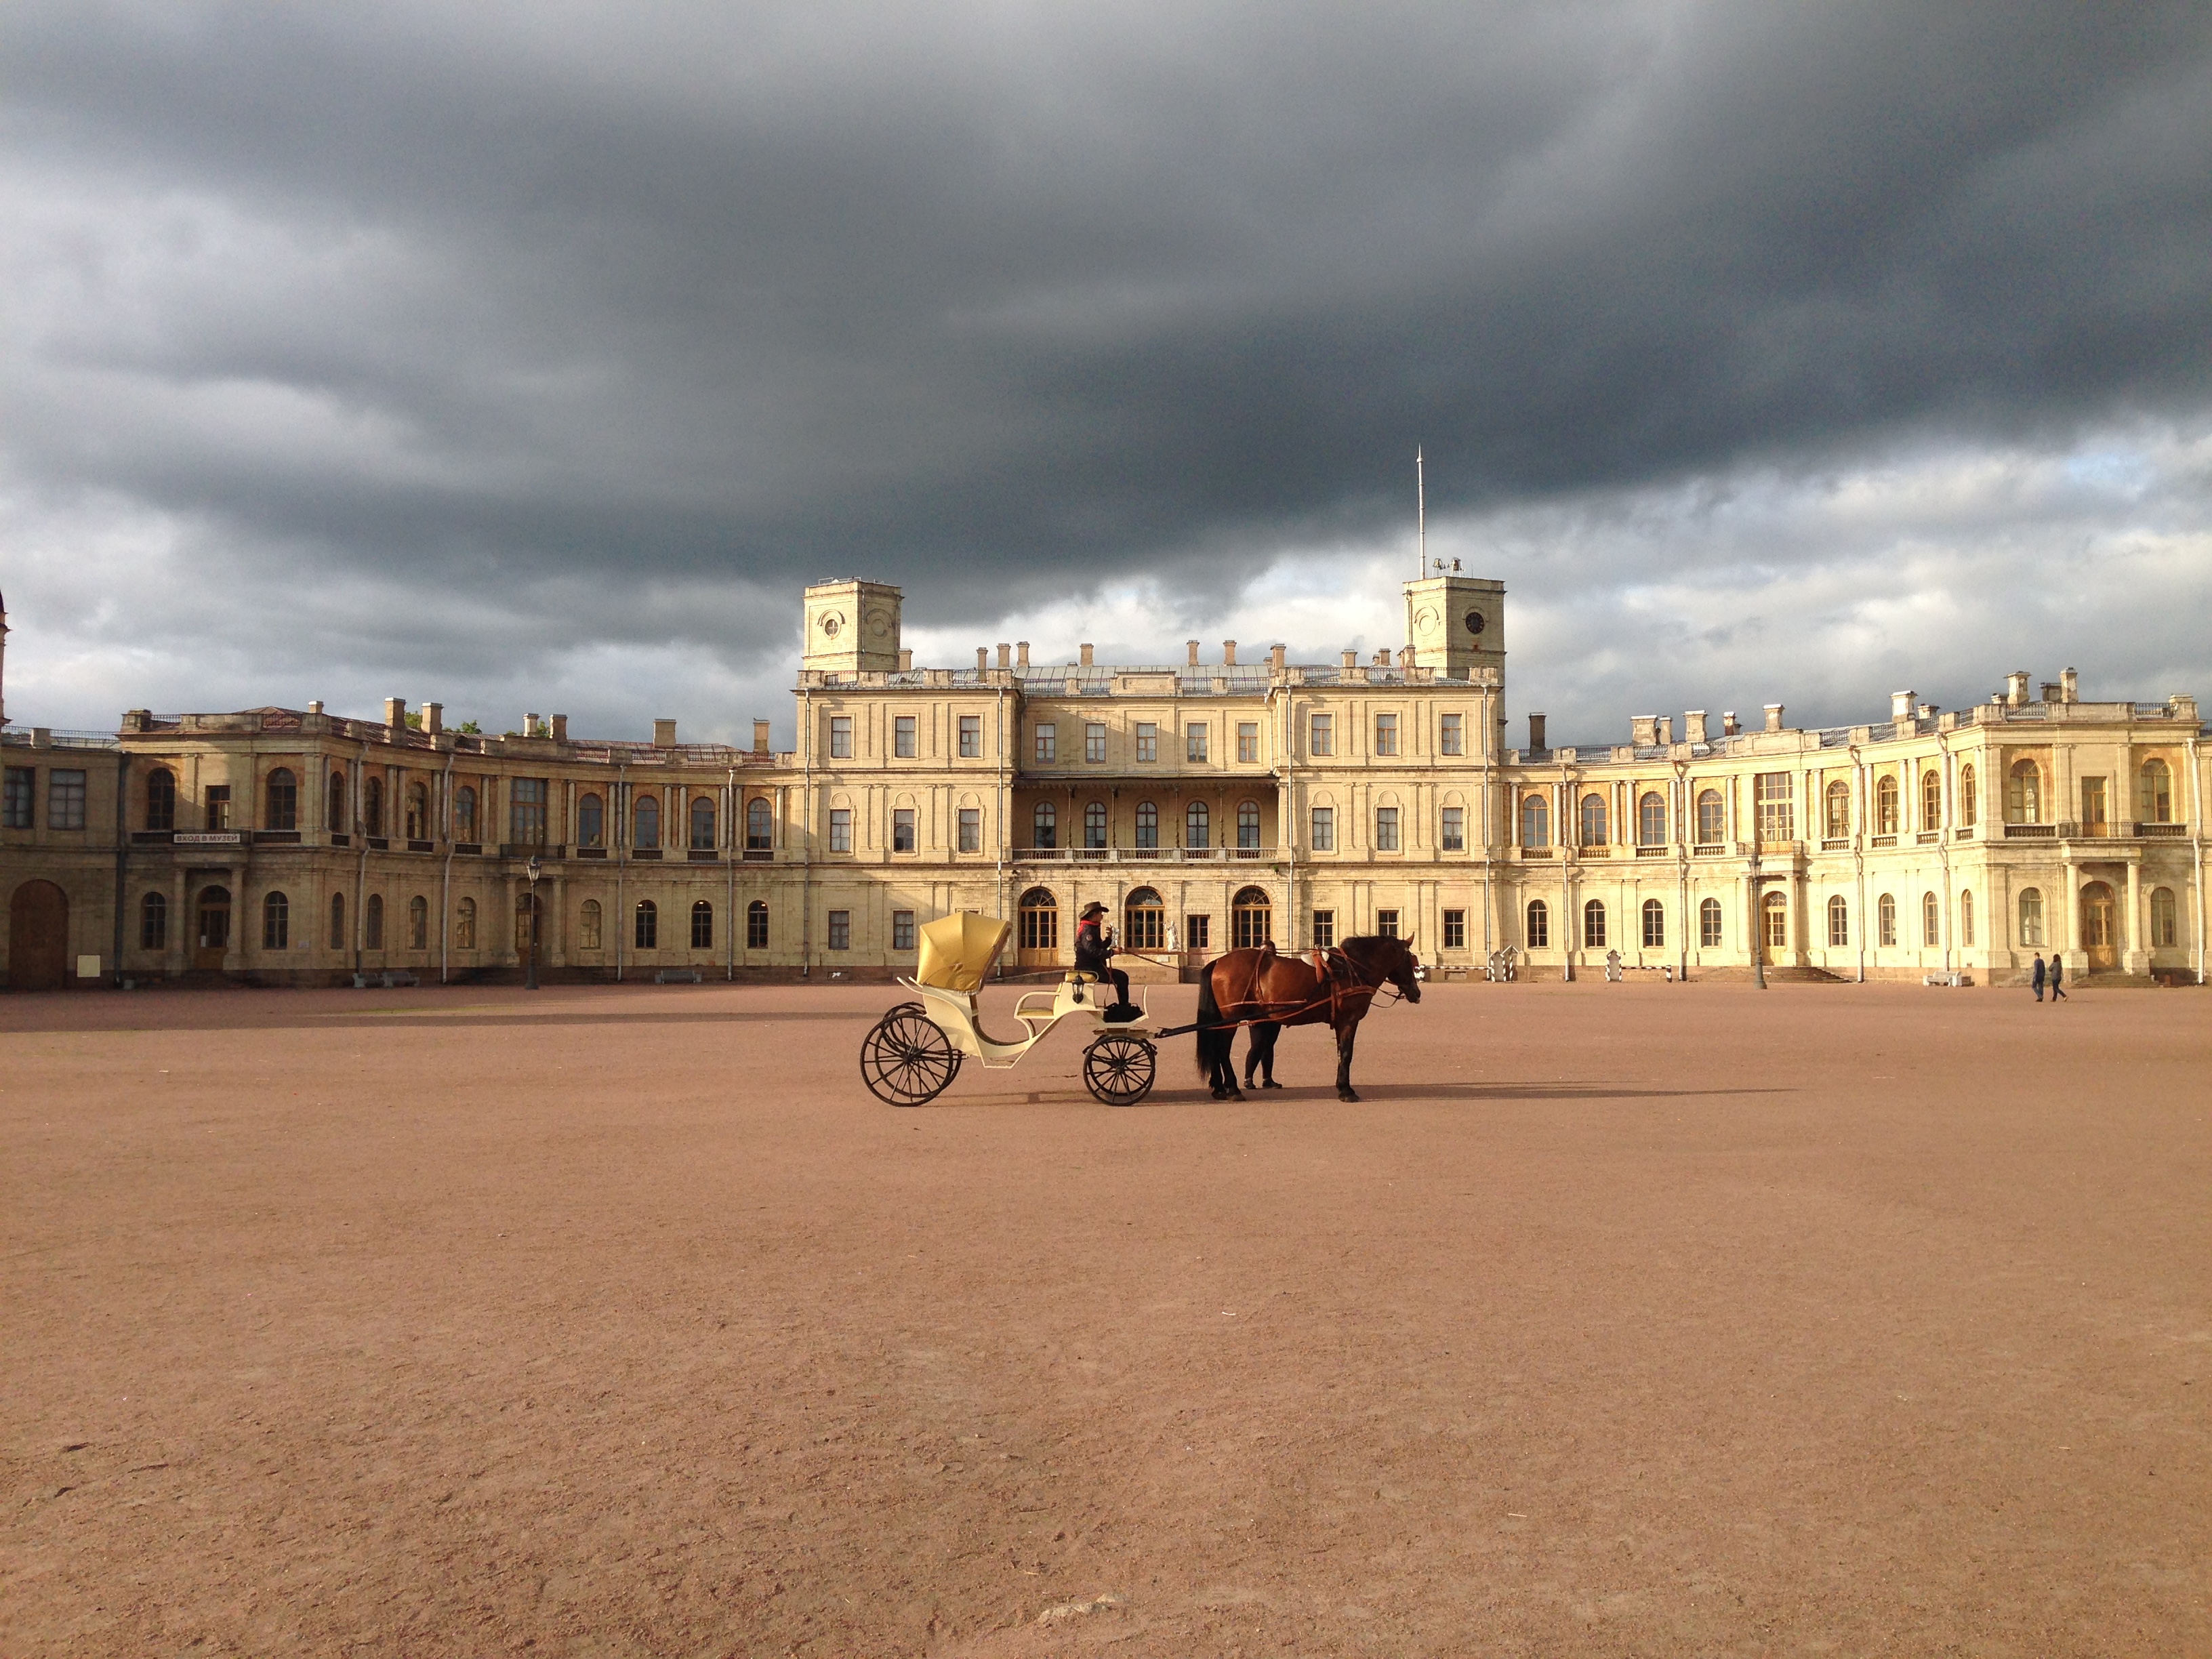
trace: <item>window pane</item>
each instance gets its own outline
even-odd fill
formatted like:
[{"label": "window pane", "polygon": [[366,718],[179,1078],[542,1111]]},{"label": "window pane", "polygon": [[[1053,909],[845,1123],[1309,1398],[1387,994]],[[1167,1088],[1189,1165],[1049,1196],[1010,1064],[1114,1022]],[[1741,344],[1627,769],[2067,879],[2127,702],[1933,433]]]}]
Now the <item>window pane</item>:
[{"label": "window pane", "polygon": [[635,914],[634,938],[635,948],[645,950],[657,948],[657,907],[652,900],[638,902]]},{"label": "window pane", "polygon": [[[27,829],[32,827],[35,783],[35,769],[30,768],[9,767],[5,769],[4,791],[4,816],[0,816],[0,826],[10,829]],[[161,829],[170,828],[170,823],[149,823],[149,828]]]},{"label": "window pane", "polygon": [[1449,908],[1443,911],[1443,947],[1447,950],[1455,951],[1466,949],[1466,912],[1462,909]]},{"label": "window pane", "polygon": [[711,949],[714,942],[714,913],[712,905],[704,900],[694,903],[691,913],[691,947],[697,950]]},{"label": "window pane", "polygon": [[1106,760],[1106,727],[1102,722],[1087,722],[1085,727],[1085,761],[1090,763],[1098,763]]},{"label": "window pane", "polygon": [[1449,756],[1457,756],[1463,753],[1463,717],[1457,714],[1445,714],[1441,718],[1439,740],[1441,753]]},{"label": "window pane", "polygon": [[81,769],[56,769],[48,774],[48,828],[57,830],[82,830],[86,823],[86,772]]},{"label": "window pane", "polygon": [[1051,763],[1056,757],[1056,726],[1051,724],[1041,724],[1035,730],[1035,758],[1038,763]]},{"label": "window pane", "polygon": [[958,813],[958,850],[963,852],[975,852],[980,850],[980,808],[962,808]]},{"label": "window pane", "polygon": [[835,808],[830,813],[830,851],[850,853],[853,848],[851,810],[845,808]]},{"label": "window pane", "polygon": [[830,755],[832,758],[850,758],[853,754],[853,721],[849,716],[833,716],[830,720]]},{"label": "window pane", "polygon": [[1464,808],[1447,805],[1442,811],[1441,848],[1445,851],[1458,851],[1464,849]]},{"label": "window pane", "polygon": [[1336,912],[1333,910],[1317,910],[1313,913],[1313,938],[1315,948],[1326,951],[1336,943]]},{"label": "window pane", "polygon": [[1333,714],[1316,714],[1310,717],[1310,752],[1315,756],[1329,756],[1333,754]]},{"label": "window pane", "polygon": [[915,914],[911,909],[893,910],[891,919],[891,949],[902,952],[915,951],[917,947],[916,939]]},{"label": "window pane", "polygon": [[755,900],[748,905],[746,947],[756,950],[767,948],[769,942],[769,909],[765,901]]},{"label": "window pane", "polygon": [[1139,722],[1136,727],[1136,759],[1142,763],[1156,762],[1158,758],[1158,725],[1153,722]]},{"label": "window pane", "polygon": [[772,844],[772,823],[770,803],[765,797],[755,797],[748,804],[746,811],[746,849],[754,851],[770,850]]},{"label": "window pane", "polygon": [[1380,807],[1376,811],[1376,847],[1378,851],[1399,850],[1399,810],[1395,807]]},{"label": "window pane", "polygon": [[1186,811],[1185,846],[1189,848],[1205,849],[1210,847],[1210,817],[1207,804],[1203,801],[1193,801]]},{"label": "window pane", "polygon": [[1204,724],[1196,723],[1187,726],[1187,762],[1203,763],[1208,759],[1208,727]]},{"label": "window pane", "polygon": [[981,716],[963,715],[959,717],[958,728],[959,756],[964,758],[979,758],[981,753]]},{"label": "window pane", "polygon": [[842,951],[851,949],[851,924],[850,911],[843,909],[832,909],[828,914],[828,948],[832,951]]},{"label": "window pane", "polygon": [[916,815],[914,808],[894,809],[892,816],[893,852],[897,853],[911,853],[916,850]]},{"label": "window pane", "polygon": [[1237,727],[1237,761],[1242,763],[1255,763],[1259,758],[1259,729],[1256,722],[1240,722]]},{"label": "window pane", "polygon": [[894,752],[896,757],[912,758],[916,755],[916,716],[897,716],[894,724]]},{"label": "window pane", "polygon": [[1311,846],[1316,851],[1334,851],[1334,808],[1330,807],[1316,807],[1311,811],[1312,826]]},{"label": "window pane", "polygon": [[1395,714],[1377,714],[1375,718],[1375,753],[1379,757],[1395,756],[1398,752],[1398,716]]},{"label": "window pane", "polygon": [[1723,910],[1718,900],[1709,897],[1701,902],[1699,913],[1700,921],[1700,945],[1707,948],[1717,948],[1723,944]]}]

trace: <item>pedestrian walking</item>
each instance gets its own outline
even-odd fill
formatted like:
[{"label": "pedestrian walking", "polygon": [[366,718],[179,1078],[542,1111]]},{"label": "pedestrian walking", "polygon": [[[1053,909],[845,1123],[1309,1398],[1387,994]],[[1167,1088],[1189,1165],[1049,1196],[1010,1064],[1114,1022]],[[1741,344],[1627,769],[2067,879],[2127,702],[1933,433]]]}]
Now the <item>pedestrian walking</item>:
[{"label": "pedestrian walking", "polygon": [[2047,977],[2046,965],[2039,951],[2034,959],[2031,980],[2035,1002],[2043,1002]]},{"label": "pedestrian walking", "polygon": [[2066,999],[2063,988],[2063,956],[2054,951],[2050,967],[2049,985],[2052,1002]]}]

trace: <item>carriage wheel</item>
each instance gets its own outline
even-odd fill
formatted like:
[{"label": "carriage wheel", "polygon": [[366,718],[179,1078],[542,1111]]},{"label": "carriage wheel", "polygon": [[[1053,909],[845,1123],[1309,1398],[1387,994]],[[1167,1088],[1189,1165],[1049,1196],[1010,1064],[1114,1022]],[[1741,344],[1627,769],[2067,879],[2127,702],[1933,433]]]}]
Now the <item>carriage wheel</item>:
[{"label": "carriage wheel", "polygon": [[939,1095],[957,1077],[963,1058],[942,1030],[927,1017],[920,1004],[908,1002],[892,1008],[862,1040],[860,1065],[866,1084],[878,1098],[896,1106],[919,1106]]},{"label": "carriage wheel", "polygon": [[1132,1106],[1145,1098],[1154,1085],[1156,1051],[1152,1042],[1127,1033],[1111,1033],[1095,1040],[1085,1052],[1084,1068],[1085,1082],[1095,1098],[1111,1106]]}]

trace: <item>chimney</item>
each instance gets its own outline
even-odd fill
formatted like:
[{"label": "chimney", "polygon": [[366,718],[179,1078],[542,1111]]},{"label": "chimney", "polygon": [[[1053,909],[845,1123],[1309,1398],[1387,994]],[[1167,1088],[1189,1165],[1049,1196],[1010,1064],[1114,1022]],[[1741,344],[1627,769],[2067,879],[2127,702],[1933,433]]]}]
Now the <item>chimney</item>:
[{"label": "chimney", "polygon": [[2078,674],[2075,669],[2069,667],[2062,671],[2061,682],[2061,690],[2063,700],[2069,704],[2078,702]]},{"label": "chimney", "polygon": [[406,705],[404,698],[387,698],[385,702],[385,725],[396,730],[404,726],[405,722]]},{"label": "chimney", "polygon": [[1286,644],[1278,643],[1272,647],[1270,654],[1271,666],[1275,670],[1279,672],[1286,668]]},{"label": "chimney", "polygon": [[1723,716],[1723,735],[1726,738],[1732,738],[1740,732],[1740,725],[1736,713],[1733,711],[1724,711]]},{"label": "chimney", "polygon": [[1349,670],[1357,666],[1357,650],[1347,649],[1341,652],[1341,665],[1343,669]]},{"label": "chimney", "polygon": [[1389,667],[1392,661],[1390,651],[1386,647],[1376,652],[1374,656],[1372,666]]},{"label": "chimney", "polygon": [[1017,665],[1025,668],[1030,666],[1030,644],[1027,641],[1019,641],[1016,643]]},{"label": "chimney", "polygon": [[307,705],[306,712],[310,714],[319,715],[325,714],[325,705],[322,700],[311,700]]},{"label": "chimney", "polygon": [[1778,732],[1784,730],[1784,704],[1764,705],[1765,719],[1765,730],[1771,732]]},{"label": "chimney", "polygon": [[1893,692],[1891,718],[1893,722],[1908,720],[1911,718],[1917,695],[1915,691],[1908,690]]},{"label": "chimney", "polygon": [[1237,661],[1237,641],[1233,640],[1227,640],[1223,642],[1223,665],[1235,665]]},{"label": "chimney", "polygon": [[978,647],[976,651],[976,672],[980,678],[988,672],[988,647]]},{"label": "chimney", "polygon": [[752,751],[757,755],[765,756],[770,751],[770,722],[766,720],[757,719],[753,721]]},{"label": "chimney", "polygon": [[901,648],[898,653],[898,670],[901,673],[910,672],[913,666],[913,652],[911,648]]},{"label": "chimney", "polygon": [[2041,701],[2046,704],[2056,704],[2061,701],[2061,684],[2056,682],[2045,682],[2041,684]]},{"label": "chimney", "polygon": [[1003,670],[1011,667],[1011,646],[1006,642],[999,642],[996,647],[998,667]]},{"label": "chimney", "polygon": [[2027,706],[2028,700],[2029,674],[2027,671],[2016,671],[2007,675],[2006,699],[2009,706],[2016,708]]},{"label": "chimney", "polygon": [[1632,716],[1632,743],[1638,746],[1650,746],[1658,741],[1656,734],[1657,720],[1656,716]]},{"label": "chimney", "polygon": [[1709,741],[1706,710],[1686,711],[1685,717],[1685,740],[1692,744],[1704,744]]},{"label": "chimney", "polygon": [[1079,665],[1083,666],[1090,666],[1093,665],[1094,658],[1094,646],[1091,643],[1086,642],[1079,644]]},{"label": "chimney", "polygon": [[556,714],[551,717],[551,737],[556,742],[565,743],[568,741],[568,717],[564,714]]},{"label": "chimney", "polygon": [[1661,745],[1672,747],[1672,716],[1660,716],[1656,720],[1656,741]]},{"label": "chimney", "polygon": [[1528,747],[1532,753],[1547,750],[1547,715],[1541,713],[1531,713],[1528,715],[1529,739]]},{"label": "chimney", "polygon": [[653,744],[657,748],[673,748],[677,742],[677,721],[673,719],[655,719]]},{"label": "chimney", "polygon": [[1200,642],[1195,640],[1187,641],[1187,664],[1194,667],[1200,665]]},{"label": "chimney", "polygon": [[428,735],[434,736],[442,732],[442,702],[427,701],[422,707],[422,729]]}]

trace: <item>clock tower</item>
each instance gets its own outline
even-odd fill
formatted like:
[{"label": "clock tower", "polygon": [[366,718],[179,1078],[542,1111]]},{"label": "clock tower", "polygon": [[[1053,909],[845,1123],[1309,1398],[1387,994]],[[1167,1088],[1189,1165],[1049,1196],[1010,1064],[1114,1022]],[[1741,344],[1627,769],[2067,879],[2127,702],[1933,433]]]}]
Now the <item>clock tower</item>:
[{"label": "clock tower", "polygon": [[1413,648],[1414,665],[1433,669],[1440,678],[1468,679],[1486,669],[1492,671],[1502,685],[1504,653],[1503,633],[1504,588],[1502,581],[1451,574],[1432,576],[1405,584],[1407,641]]},{"label": "clock tower", "polygon": [[838,673],[861,671],[896,672],[899,665],[902,591],[896,586],[855,579],[813,584],[805,590],[805,638],[801,665],[804,669]]}]

